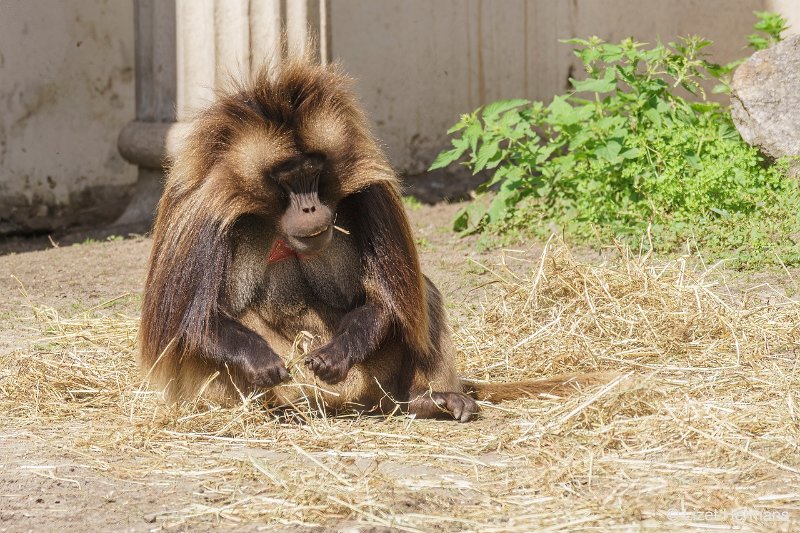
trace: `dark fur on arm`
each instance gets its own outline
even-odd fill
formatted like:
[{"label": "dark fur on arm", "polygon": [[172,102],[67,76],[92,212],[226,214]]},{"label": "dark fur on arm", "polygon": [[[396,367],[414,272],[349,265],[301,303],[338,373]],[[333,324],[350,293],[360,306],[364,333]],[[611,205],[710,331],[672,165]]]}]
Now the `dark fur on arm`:
[{"label": "dark fur on arm", "polygon": [[313,352],[307,357],[306,362],[309,367],[319,378],[328,383],[334,384],[344,380],[351,367],[363,361],[378,348],[384,340],[391,325],[389,316],[386,310],[373,303],[367,303],[344,316],[333,338],[330,342]]},{"label": "dark fur on arm", "polygon": [[430,350],[429,320],[426,289],[411,228],[406,216],[399,191],[394,182],[384,182],[371,185],[351,198],[357,218],[353,234],[358,239],[365,269],[367,296],[368,300],[380,305],[388,311],[392,324],[411,347],[424,354]]},{"label": "dark fur on arm", "polygon": [[196,203],[187,198],[174,199],[166,194],[159,208],[159,214],[154,233],[154,247],[144,294],[140,335],[140,357],[154,380],[165,386],[181,376],[181,361],[187,357],[206,361],[210,366],[224,373],[227,368],[245,377],[249,383],[258,386],[271,386],[289,377],[282,361],[261,337],[232,318],[225,310],[226,299],[225,286],[231,268],[233,247],[229,230],[220,222],[189,211]]},{"label": "dark fur on arm", "polygon": [[220,314],[216,316],[212,327],[212,331],[208,338],[208,343],[203,353],[205,358],[222,372],[227,370],[238,371],[244,375],[247,384],[256,387],[270,387],[288,379],[289,375],[281,358],[267,343],[263,338],[237,321],[225,315]]}]

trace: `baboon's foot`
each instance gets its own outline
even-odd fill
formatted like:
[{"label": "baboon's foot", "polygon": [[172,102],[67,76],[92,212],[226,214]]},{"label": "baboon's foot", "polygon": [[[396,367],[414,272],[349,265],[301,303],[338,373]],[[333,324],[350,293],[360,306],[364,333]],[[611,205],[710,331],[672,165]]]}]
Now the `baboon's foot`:
[{"label": "baboon's foot", "polygon": [[426,392],[425,394],[418,396],[411,401],[409,405],[409,413],[413,414],[419,418],[432,418],[451,417],[461,422],[468,422],[479,410],[477,403],[470,397],[465,394],[458,392]]}]

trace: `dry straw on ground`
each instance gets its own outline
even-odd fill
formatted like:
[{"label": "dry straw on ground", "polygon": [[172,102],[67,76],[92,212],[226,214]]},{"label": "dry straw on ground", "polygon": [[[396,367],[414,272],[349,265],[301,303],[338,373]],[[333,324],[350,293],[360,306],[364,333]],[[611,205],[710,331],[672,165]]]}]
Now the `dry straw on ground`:
[{"label": "dry straw on ground", "polygon": [[630,376],[625,387],[607,386],[580,391],[568,398],[545,397],[484,407],[482,418],[471,424],[413,420],[403,416],[323,418],[299,407],[294,420],[267,412],[254,401],[230,410],[200,403],[175,409],[165,406],[154,393],[143,390],[132,361],[137,321],[129,317],[92,314],[66,320],[50,310],[36,308],[36,318],[45,325],[45,335],[32,349],[0,362],[0,404],[5,424],[43,434],[58,433],[63,453],[77,457],[99,474],[146,483],[177,482],[192,487],[181,504],[150,519],[163,528],[206,522],[239,525],[254,521],[269,525],[312,526],[373,525],[407,531],[456,530],[486,531],[683,529],[689,527],[742,526],[745,530],[788,531],[800,529],[800,477],[797,346],[800,341],[800,305],[767,286],[741,292],[728,287],[721,275],[695,258],[661,262],[623,248],[601,267],[576,260],[563,245],[552,245],[530,263],[530,278],[513,274],[520,268],[488,267],[490,282],[478,310],[455,331],[464,374],[475,379],[508,380],[580,370],[611,369]]}]

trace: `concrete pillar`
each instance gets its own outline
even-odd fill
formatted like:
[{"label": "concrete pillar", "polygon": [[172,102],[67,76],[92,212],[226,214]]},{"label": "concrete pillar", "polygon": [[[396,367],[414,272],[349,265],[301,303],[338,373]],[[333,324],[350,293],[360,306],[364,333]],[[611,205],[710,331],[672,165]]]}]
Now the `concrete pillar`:
[{"label": "concrete pillar", "polygon": [[119,134],[118,149],[125,159],[138,166],[138,179],[130,205],[115,224],[119,226],[150,225],[162,188],[164,170],[186,134],[192,115],[212,101],[215,89],[224,88],[231,79],[245,79],[263,65],[277,67],[281,58],[281,35],[285,33],[289,50],[304,51],[310,37],[314,39],[317,54],[324,63],[330,59],[327,0],[134,0],[135,11],[136,83],[136,120],[126,125]]},{"label": "concrete pillar", "polygon": [[171,132],[175,123],[177,96],[176,11],[173,2],[154,0],[136,0],[134,4],[135,50],[136,120],[127,124],[119,133],[118,148],[124,158],[138,167],[138,175],[132,199],[127,208],[115,224],[121,226],[149,224],[160,196],[163,177],[162,167],[167,139],[175,136]]}]

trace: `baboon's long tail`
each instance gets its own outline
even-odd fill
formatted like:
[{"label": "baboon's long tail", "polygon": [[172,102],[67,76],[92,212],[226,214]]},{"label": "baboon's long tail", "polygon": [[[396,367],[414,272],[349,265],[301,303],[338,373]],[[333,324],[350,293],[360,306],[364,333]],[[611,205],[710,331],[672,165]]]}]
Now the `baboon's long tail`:
[{"label": "baboon's long tail", "polygon": [[493,402],[493,403],[522,398],[535,398],[545,394],[561,396],[568,395],[587,387],[606,384],[622,375],[616,372],[593,372],[591,373],[580,373],[564,374],[542,379],[517,381],[518,382],[494,383],[480,382],[462,379],[463,392],[476,400]]}]

